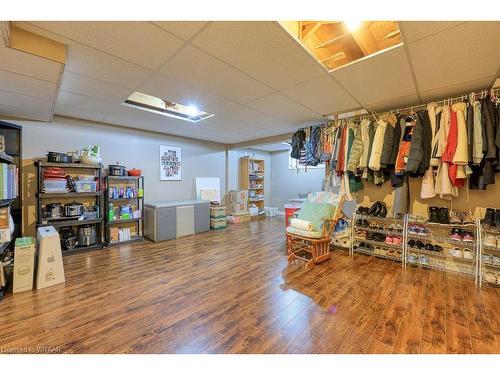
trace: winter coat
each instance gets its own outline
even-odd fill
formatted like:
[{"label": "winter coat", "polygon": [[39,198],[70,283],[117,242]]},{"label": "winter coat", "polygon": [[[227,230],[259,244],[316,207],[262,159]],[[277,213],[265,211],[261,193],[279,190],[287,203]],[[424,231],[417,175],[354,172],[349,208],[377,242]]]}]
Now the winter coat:
[{"label": "winter coat", "polygon": [[394,135],[395,131],[395,126],[389,123],[388,122],[385,132],[382,151],[381,153],[380,162],[381,168],[387,168],[391,163],[391,156],[393,148],[393,144],[395,143]]},{"label": "winter coat", "polygon": [[436,136],[438,136],[436,157],[441,158],[443,153],[446,148],[447,144],[447,139],[449,131],[450,112],[450,108],[447,106],[441,106],[436,109],[436,111],[440,116],[439,129]]},{"label": "winter coat", "polygon": [[[406,125],[404,130],[402,139],[400,143],[395,165],[395,175],[403,175],[406,170],[408,157],[412,143],[413,133],[415,125],[415,121],[409,121],[405,120]],[[397,182],[393,180],[393,186]]]},{"label": "winter coat", "polygon": [[345,165],[346,151],[347,131],[347,127],[343,127],[341,133],[340,139],[338,156],[337,161],[336,172],[338,176],[342,175],[345,171]]},{"label": "winter coat", "polygon": [[467,105],[466,113],[466,117],[467,139],[468,158],[468,162],[470,165],[473,161],[473,153],[474,125],[474,115],[472,103]]},{"label": "winter coat", "polygon": [[363,151],[363,143],[361,134],[361,130],[358,126],[355,133],[352,145],[350,148],[348,161],[346,170],[353,173],[357,171],[359,164]]},{"label": "winter coat", "polygon": [[369,132],[370,120],[366,119],[363,119],[360,124],[359,126],[361,134],[361,138],[363,143],[363,150],[361,158],[359,164],[359,168],[363,169],[367,167],[368,165],[369,155],[369,151],[370,137]]},{"label": "winter coat", "polygon": [[457,146],[452,160],[453,164],[462,165],[468,165],[468,159],[467,130],[465,118],[466,103],[460,102],[452,105],[452,111],[456,112],[457,130]]},{"label": "winter coat", "polygon": [[374,138],[368,166],[371,170],[375,171],[379,170],[381,166],[380,161],[385,133],[387,127],[387,123],[382,120],[378,120]]},{"label": "winter coat", "polygon": [[475,101],[472,105],[473,111],[473,125],[474,129],[473,134],[473,143],[472,158],[473,164],[478,165],[480,164],[484,156],[483,151],[483,136],[481,118],[481,105],[479,101]]},{"label": "winter coat", "polygon": [[397,156],[400,142],[401,142],[404,131],[405,125],[406,127],[406,122],[404,118],[404,116],[398,116],[396,123],[394,127],[394,135],[393,137],[394,139],[391,152],[389,163],[389,165],[394,166],[396,163]]},{"label": "winter coat", "polygon": [[495,142],[495,136],[494,105],[489,98],[481,99],[482,125],[486,132],[487,150],[485,158],[491,160],[495,160],[497,157],[497,152]]},{"label": "winter coat", "polygon": [[437,145],[438,139],[437,135],[439,127],[437,121],[437,112],[436,114],[437,104],[435,103],[429,103],[427,106],[427,110],[430,124],[431,128],[431,154],[429,162],[431,166],[436,167],[438,166],[439,162],[438,158],[436,157],[437,149]]},{"label": "winter coat", "polygon": [[412,173],[418,172],[417,171],[423,156],[423,126],[421,121],[419,117],[417,116],[412,136],[411,144],[406,165],[406,171]]},{"label": "winter coat", "polygon": [[431,152],[432,138],[432,129],[429,116],[427,110],[422,110],[418,112],[418,118],[422,125],[422,158],[418,167],[417,173],[423,176],[428,169],[430,165]]}]

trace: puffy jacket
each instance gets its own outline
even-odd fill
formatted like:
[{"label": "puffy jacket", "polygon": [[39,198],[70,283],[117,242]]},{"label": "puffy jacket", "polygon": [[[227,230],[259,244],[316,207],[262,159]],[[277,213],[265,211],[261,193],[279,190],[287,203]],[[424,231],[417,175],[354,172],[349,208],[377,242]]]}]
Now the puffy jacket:
[{"label": "puffy jacket", "polygon": [[369,161],[369,168],[374,171],[378,171],[381,167],[380,162],[385,134],[386,129],[388,124],[382,120],[377,121],[377,127],[375,131],[372,148]]},{"label": "puffy jacket", "polygon": [[[354,173],[357,171],[359,164],[363,151],[363,144],[361,130],[359,127],[356,130],[352,144],[350,148],[349,156],[346,170]],[[353,191],[353,189],[350,190]]]}]

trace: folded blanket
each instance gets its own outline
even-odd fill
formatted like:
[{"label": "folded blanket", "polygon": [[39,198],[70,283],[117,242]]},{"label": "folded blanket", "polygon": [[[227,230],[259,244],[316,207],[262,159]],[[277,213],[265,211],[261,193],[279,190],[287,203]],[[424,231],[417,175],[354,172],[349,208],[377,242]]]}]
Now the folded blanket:
[{"label": "folded blanket", "polygon": [[303,230],[309,231],[313,231],[313,225],[311,222],[304,220],[296,218],[292,218],[290,224],[292,227]]}]

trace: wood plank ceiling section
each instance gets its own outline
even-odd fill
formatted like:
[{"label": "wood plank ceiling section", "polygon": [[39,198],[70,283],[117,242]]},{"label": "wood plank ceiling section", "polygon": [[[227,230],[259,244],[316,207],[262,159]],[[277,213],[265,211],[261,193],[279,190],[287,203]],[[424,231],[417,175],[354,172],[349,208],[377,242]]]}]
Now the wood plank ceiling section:
[{"label": "wood plank ceiling section", "polygon": [[331,21],[289,21],[281,23],[293,36],[298,39],[313,56],[329,70],[335,69],[376,53],[397,45],[401,43],[401,37],[398,22],[394,21],[375,21],[353,22]]}]

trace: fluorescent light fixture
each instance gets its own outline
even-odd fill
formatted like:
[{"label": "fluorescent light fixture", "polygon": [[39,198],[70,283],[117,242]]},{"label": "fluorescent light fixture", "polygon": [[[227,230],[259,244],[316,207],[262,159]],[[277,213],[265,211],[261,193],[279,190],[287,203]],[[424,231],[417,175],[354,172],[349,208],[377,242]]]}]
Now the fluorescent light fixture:
[{"label": "fluorescent light fixture", "polygon": [[184,105],[139,92],[133,92],[122,104],[122,105],[166,116],[193,122],[197,122],[211,117],[215,115],[199,110],[194,104]]}]

